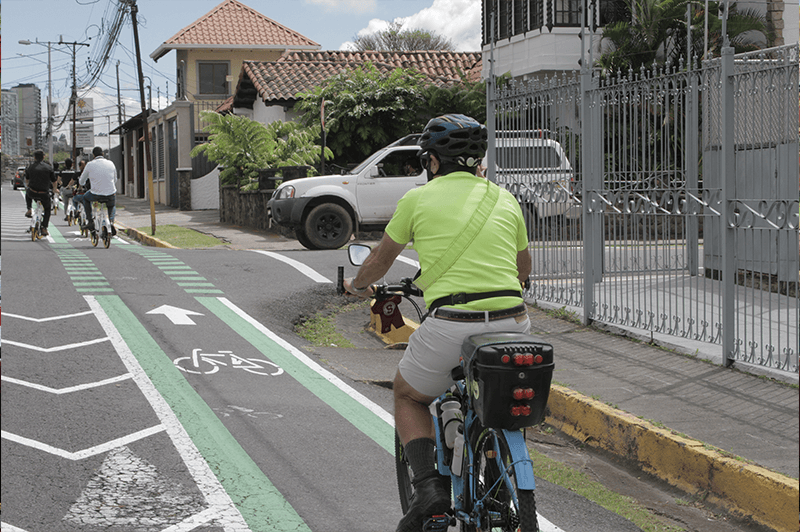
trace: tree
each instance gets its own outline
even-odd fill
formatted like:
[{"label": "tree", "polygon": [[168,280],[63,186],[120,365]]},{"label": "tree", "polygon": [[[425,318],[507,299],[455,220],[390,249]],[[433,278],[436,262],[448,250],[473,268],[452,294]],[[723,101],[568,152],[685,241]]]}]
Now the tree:
[{"label": "tree", "polygon": [[299,100],[295,107],[303,123],[317,132],[321,127],[320,116],[321,101],[325,101],[326,132],[327,144],[334,153],[334,163],[340,166],[359,162],[383,146],[408,134],[420,132],[431,117],[449,113],[466,114],[481,122],[485,121],[486,104],[485,85],[481,82],[468,82],[463,74],[461,81],[442,87],[432,84],[418,71],[400,68],[382,74],[371,62],[351,71],[345,71],[328,79],[325,83],[298,95]]},{"label": "tree", "polygon": [[[204,152],[209,160],[223,166],[219,180],[224,184],[235,184],[241,187],[255,188],[257,184],[258,171],[269,167],[314,165],[319,163],[321,147],[315,144],[316,134],[296,122],[285,123],[278,121],[265,126],[246,117],[234,115],[222,115],[213,111],[203,111],[200,118],[210,123],[204,130],[210,133],[209,142],[195,147],[191,153],[192,158]],[[332,153],[327,149],[325,158],[332,157]]]},{"label": "tree", "polygon": [[345,71],[330,78],[322,84],[298,96],[299,100],[294,109],[301,113],[300,120],[306,125],[319,132],[321,125],[320,115],[321,103],[325,101],[326,136],[328,145],[334,153],[334,163],[341,165],[360,161],[380,147],[413,131],[420,130],[418,112],[422,104],[423,76],[417,72],[400,68],[384,74],[369,62],[351,71]]},{"label": "tree", "polygon": [[[675,64],[687,57],[686,20],[687,0],[626,0],[630,17],[629,21],[618,21],[605,26],[601,41],[602,53],[596,64],[608,75],[626,74],[631,70],[638,73],[641,67],[651,67],[654,63],[662,65],[668,62]],[[768,44],[771,39],[765,20],[759,13],[749,9],[739,10],[734,3],[729,10],[727,27],[729,38],[737,53],[757,48],[759,41]],[[722,42],[721,30],[722,23],[717,16],[719,9],[719,2],[709,2],[709,51],[717,54]],[[692,20],[692,50],[701,52],[704,47],[704,10],[694,10]]]},{"label": "tree", "polygon": [[372,34],[354,37],[353,42],[357,51],[366,51],[370,50],[383,51],[408,51],[429,50],[454,51],[454,46],[451,40],[433,31],[418,29],[403,29],[403,25],[398,22],[392,22],[387,29]]}]

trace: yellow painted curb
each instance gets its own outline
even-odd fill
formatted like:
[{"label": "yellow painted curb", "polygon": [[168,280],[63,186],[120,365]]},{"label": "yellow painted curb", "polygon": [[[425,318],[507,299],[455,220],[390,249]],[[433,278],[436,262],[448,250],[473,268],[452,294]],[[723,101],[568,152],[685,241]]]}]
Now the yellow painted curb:
[{"label": "yellow painted curb", "polygon": [[125,226],[125,225],[115,221],[115,226],[122,231],[135,240],[149,246],[156,247],[161,247],[175,249],[181,249],[157,238],[146,234],[136,229]]},{"label": "yellow painted curb", "polygon": [[639,463],[643,470],[689,493],[707,493],[709,501],[722,507],[739,516],[746,517],[780,532],[796,532],[798,526],[800,487],[798,480],[730,458],[696,440],[686,438],[629,414],[613,408],[562,386],[552,385],[548,402],[549,415],[544,422],[587,444]]}]

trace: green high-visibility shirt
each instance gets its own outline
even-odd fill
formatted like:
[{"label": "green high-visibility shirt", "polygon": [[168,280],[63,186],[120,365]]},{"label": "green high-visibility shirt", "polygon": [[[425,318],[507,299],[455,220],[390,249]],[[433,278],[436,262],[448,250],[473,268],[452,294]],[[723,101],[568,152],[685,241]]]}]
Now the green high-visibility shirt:
[{"label": "green high-visibility shirt", "polygon": [[[385,231],[388,236],[397,243],[406,244],[413,241],[413,248],[417,251],[422,272],[434,264],[466,226],[484,195],[487,181],[466,172],[455,172],[434,179],[425,185],[407,192],[399,202],[396,210]],[[453,265],[425,291],[424,298],[427,306],[437,299],[455,293],[476,293],[500,290],[520,290],[517,268],[517,253],[528,247],[527,232],[521,210],[516,200],[508,191],[501,189],[499,198],[488,220],[470,245]],[[471,310],[499,310],[512,307],[520,303],[521,299],[513,296],[484,299],[453,307]]]}]

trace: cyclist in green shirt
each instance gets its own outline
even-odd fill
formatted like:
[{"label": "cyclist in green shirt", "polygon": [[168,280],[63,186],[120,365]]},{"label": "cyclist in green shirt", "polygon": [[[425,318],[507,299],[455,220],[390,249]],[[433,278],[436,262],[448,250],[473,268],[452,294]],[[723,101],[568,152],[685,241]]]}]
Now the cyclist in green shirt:
[{"label": "cyclist in green shirt", "polygon": [[435,468],[434,431],[428,406],[452,385],[450,370],[458,365],[462,341],[468,336],[493,331],[529,332],[530,324],[521,292],[521,283],[526,282],[531,271],[527,234],[521,210],[516,200],[510,193],[475,173],[487,149],[487,129],[473,119],[462,115],[445,115],[429,120],[419,141],[421,162],[428,173],[429,183],[410,191],[401,199],[380,243],[374,248],[354,278],[344,280],[347,291],[362,298],[372,296],[371,284],[383,277],[402,250],[412,241],[423,273],[417,282],[424,291],[428,317],[411,336],[394,381],[394,394],[396,427],[414,474],[415,496],[407,512],[398,525],[397,531],[420,531],[426,517],[443,513],[450,508],[450,496]]}]

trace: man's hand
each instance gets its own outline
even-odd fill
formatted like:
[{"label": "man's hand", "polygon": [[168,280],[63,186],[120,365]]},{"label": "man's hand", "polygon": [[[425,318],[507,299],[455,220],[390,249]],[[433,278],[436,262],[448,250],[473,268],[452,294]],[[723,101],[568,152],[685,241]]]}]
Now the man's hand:
[{"label": "man's hand", "polygon": [[354,278],[348,278],[343,281],[344,288],[347,293],[353,295],[362,299],[367,299],[374,295],[374,291],[371,285],[368,286],[362,290],[357,290],[353,285]]}]

